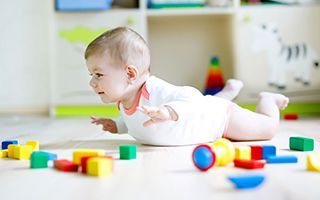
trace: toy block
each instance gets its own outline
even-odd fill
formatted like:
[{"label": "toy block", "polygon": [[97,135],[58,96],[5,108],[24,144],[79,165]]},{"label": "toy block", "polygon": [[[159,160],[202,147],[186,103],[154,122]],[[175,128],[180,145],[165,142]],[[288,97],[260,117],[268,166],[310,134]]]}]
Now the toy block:
[{"label": "toy block", "polygon": [[312,138],[298,137],[290,137],[290,148],[291,150],[306,151],[313,151],[314,147],[314,140]]},{"label": "toy block", "polygon": [[59,170],[61,171],[68,172],[78,172],[78,167],[80,167],[76,164],[68,160],[64,159],[59,159],[61,160],[54,160],[54,167]]},{"label": "toy block", "polygon": [[85,174],[87,173],[87,163],[90,158],[109,158],[113,159],[113,157],[111,156],[89,156],[85,157],[82,157],[81,160],[81,172]]},{"label": "toy block", "polygon": [[263,145],[262,153],[263,155],[263,159],[266,159],[270,156],[275,156],[276,154],[276,147],[272,145]]},{"label": "toy block", "polygon": [[46,153],[48,156],[48,158],[49,161],[52,160],[50,161],[55,160],[57,159],[57,154],[52,153],[43,151],[33,151],[35,152],[39,152]]},{"label": "toy block", "polygon": [[2,141],[2,149],[8,149],[8,146],[11,144],[18,144],[18,140],[5,140],[7,141]]},{"label": "toy block", "polygon": [[0,150],[0,158],[4,158],[8,157],[8,150],[6,149],[2,150]]},{"label": "toy block", "polygon": [[34,169],[37,168],[46,168],[48,167],[48,163],[49,157],[48,153],[40,151],[36,151],[32,152],[32,153],[30,157],[30,167]]},{"label": "toy block", "polygon": [[259,160],[240,160],[236,159],[235,161],[234,159],[234,166],[239,168],[252,169],[257,169],[264,168],[265,165],[265,161]]},{"label": "toy block", "polygon": [[241,175],[237,175],[229,176],[228,178],[235,186],[235,187],[239,189],[243,189],[254,188],[260,185],[264,182],[265,178],[265,176],[257,174],[239,174]]},{"label": "toy block", "polygon": [[87,162],[89,158],[92,158],[96,156],[84,156],[86,157],[82,157],[81,160],[81,172],[85,174],[87,173]]},{"label": "toy block", "polygon": [[99,177],[103,176],[107,176],[107,175],[111,174],[113,167],[113,160],[110,158],[104,158],[98,157],[100,158],[89,158],[87,164],[87,174],[93,176],[99,176]]},{"label": "toy block", "polygon": [[251,159],[254,160],[262,160],[263,158],[263,147],[258,145],[252,145],[251,148]]},{"label": "toy block", "polygon": [[17,144],[9,144],[8,147],[8,158],[14,158],[14,152],[16,147],[21,146]]},{"label": "toy block", "polygon": [[298,118],[298,114],[294,113],[290,113],[292,114],[285,114],[283,118],[286,120],[297,120]]},{"label": "toy block", "polygon": [[242,160],[250,160],[251,158],[251,148],[248,146],[237,146],[239,147],[235,147],[235,159]]},{"label": "toy block", "polygon": [[73,163],[80,165],[81,163],[81,158],[87,156],[100,156],[104,155],[104,151],[103,150],[95,149],[78,149],[73,152]]},{"label": "toy block", "polygon": [[285,155],[283,156],[269,156],[267,159],[267,163],[272,163],[276,164],[281,163],[297,163],[298,161],[297,157],[293,155]]},{"label": "toy block", "polygon": [[199,145],[193,150],[192,157],[194,165],[200,170],[202,171],[206,171],[211,168],[214,164],[216,159],[215,155],[209,145]]},{"label": "toy block", "polygon": [[20,145],[22,146],[18,146],[14,148],[14,158],[17,159],[21,160],[26,159],[30,159],[30,156],[32,152],[32,146],[26,145]]},{"label": "toy block", "polygon": [[29,140],[31,141],[27,141],[26,144],[27,145],[28,145],[32,146],[32,150],[34,151],[38,151],[39,149],[39,142],[34,140]]},{"label": "toy block", "polygon": [[57,158],[57,154],[46,152],[48,154],[49,158],[49,160],[53,160],[51,161],[56,160],[57,160],[58,156]]},{"label": "toy block", "polygon": [[136,159],[136,153],[137,149],[136,145],[124,145],[119,147],[120,153],[120,159],[125,160]]},{"label": "toy block", "polygon": [[311,171],[315,171],[320,172],[320,153],[318,152],[316,153],[312,153],[307,156],[307,170]]}]

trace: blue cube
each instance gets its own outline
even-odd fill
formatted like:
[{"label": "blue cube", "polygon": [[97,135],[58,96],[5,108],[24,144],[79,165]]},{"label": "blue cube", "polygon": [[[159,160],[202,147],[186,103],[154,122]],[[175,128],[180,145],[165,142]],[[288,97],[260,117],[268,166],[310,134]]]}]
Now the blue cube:
[{"label": "blue cube", "polygon": [[263,145],[262,151],[263,157],[264,161],[265,160],[270,156],[275,156],[276,154],[276,147],[272,145]]},{"label": "blue cube", "polygon": [[8,146],[11,144],[18,144],[18,140],[5,140],[7,141],[2,141],[2,147],[3,151],[4,149],[8,149]]},{"label": "blue cube", "polygon": [[103,10],[110,9],[112,5],[112,0],[56,0],[55,2],[55,6],[57,11],[82,11],[99,10]]}]

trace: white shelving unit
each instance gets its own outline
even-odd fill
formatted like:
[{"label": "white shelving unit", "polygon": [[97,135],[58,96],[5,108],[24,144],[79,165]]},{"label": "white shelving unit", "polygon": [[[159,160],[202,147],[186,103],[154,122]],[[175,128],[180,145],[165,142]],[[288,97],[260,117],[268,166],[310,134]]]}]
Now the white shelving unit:
[{"label": "white shelving unit", "polygon": [[[254,58],[248,58],[248,47],[246,43],[250,43],[250,37],[248,37],[248,24],[245,19],[249,17],[256,22],[265,20],[280,22],[280,27],[291,22],[290,16],[296,19],[303,18],[302,21],[316,17],[320,18],[320,6],[285,6],[281,5],[263,6],[240,6],[240,0],[233,0],[229,7],[214,8],[210,7],[190,9],[147,9],[145,0],[139,0],[139,8],[125,9],[123,8],[97,12],[80,13],[66,13],[52,12],[52,23],[54,28],[52,54],[53,61],[52,72],[52,85],[51,114],[54,114],[55,107],[61,105],[101,105],[100,100],[91,91],[88,84],[89,78],[86,71],[82,54],[74,51],[75,46],[57,36],[59,31],[81,25],[94,29],[101,27],[112,28],[118,26],[129,26],[143,35],[149,43],[152,55],[151,68],[152,73],[172,83],[179,85],[191,85],[201,90],[204,87],[208,64],[212,55],[218,55],[225,79],[231,77],[243,79],[245,83],[250,85],[239,99],[244,102],[249,101],[252,94],[261,89],[269,89],[261,82],[252,80],[252,75],[244,65],[248,65],[248,59],[258,65],[261,54]],[[316,34],[320,35],[320,27],[313,27],[315,33],[307,36],[313,38],[309,40],[316,43],[315,48],[320,51],[320,43],[319,38]],[[282,12],[286,13],[287,22],[281,20]],[[309,31],[312,21],[304,24]],[[316,81],[312,87],[319,88],[320,83]],[[77,80],[70,83],[70,77]],[[295,12],[299,13],[297,18]],[[261,66],[265,67],[260,61]]]}]

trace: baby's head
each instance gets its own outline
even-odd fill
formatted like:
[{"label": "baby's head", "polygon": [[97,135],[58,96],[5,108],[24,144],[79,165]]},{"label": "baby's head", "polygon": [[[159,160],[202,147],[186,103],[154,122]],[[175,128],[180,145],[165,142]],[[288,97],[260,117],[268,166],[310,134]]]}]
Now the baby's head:
[{"label": "baby's head", "polygon": [[119,27],[106,32],[98,37],[89,44],[85,52],[85,57],[87,66],[90,73],[93,77],[90,82],[91,87],[102,97],[101,94],[109,97],[101,99],[106,103],[107,103],[121,100],[127,91],[133,88],[135,84],[140,84],[143,78],[149,75],[150,61],[150,52],[147,44],[143,38],[136,32],[128,28],[123,27]]},{"label": "baby's head", "polygon": [[118,67],[123,67],[123,68],[127,65],[133,65],[137,67],[140,72],[149,71],[150,63],[150,54],[148,46],[145,40],[138,33],[131,29],[126,27],[119,27],[108,31],[102,34],[90,43],[87,48],[85,52],[85,58],[86,60],[90,58],[90,56],[102,56],[107,53],[109,58],[114,63],[119,64]]}]

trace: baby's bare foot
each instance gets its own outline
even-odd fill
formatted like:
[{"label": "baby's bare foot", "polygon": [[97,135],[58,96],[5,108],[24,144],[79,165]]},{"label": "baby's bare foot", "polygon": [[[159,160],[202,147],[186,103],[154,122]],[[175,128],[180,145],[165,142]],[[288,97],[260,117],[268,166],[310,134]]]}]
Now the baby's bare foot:
[{"label": "baby's bare foot", "polygon": [[275,93],[265,92],[261,92],[260,94],[260,98],[264,98],[264,97],[273,99],[275,102],[278,108],[281,110],[285,109],[288,105],[289,101],[289,98],[281,94]]},{"label": "baby's bare foot", "polygon": [[234,92],[238,94],[240,90],[241,90],[243,86],[243,82],[240,80],[233,79],[229,79],[226,84],[225,87],[225,88],[231,92]]},{"label": "baby's bare foot", "polygon": [[223,91],[221,91],[214,96],[216,96],[224,98],[230,100],[232,100],[237,97],[239,93],[243,86],[243,82],[239,80],[233,79],[231,79],[227,81],[226,84],[222,90]]}]

